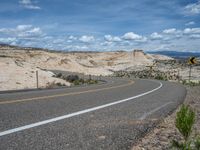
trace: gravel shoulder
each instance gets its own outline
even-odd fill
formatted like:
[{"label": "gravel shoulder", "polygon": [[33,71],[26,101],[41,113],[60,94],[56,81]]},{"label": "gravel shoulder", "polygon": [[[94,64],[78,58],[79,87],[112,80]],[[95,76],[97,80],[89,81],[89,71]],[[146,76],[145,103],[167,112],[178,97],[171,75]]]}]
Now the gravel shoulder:
[{"label": "gravel shoulder", "polygon": [[[134,145],[133,144],[132,150],[167,150],[171,148],[169,148],[171,140],[174,139],[181,140],[181,138],[180,134],[176,128],[175,129],[175,124],[176,112],[179,110],[180,106],[176,111],[164,119],[152,130],[142,138]],[[200,86],[197,86],[193,87],[186,87],[187,91],[187,95],[185,100],[184,103],[190,105],[196,112],[196,121],[194,127],[194,132],[199,135],[200,135]],[[194,134],[193,132],[193,134],[192,137]]]}]

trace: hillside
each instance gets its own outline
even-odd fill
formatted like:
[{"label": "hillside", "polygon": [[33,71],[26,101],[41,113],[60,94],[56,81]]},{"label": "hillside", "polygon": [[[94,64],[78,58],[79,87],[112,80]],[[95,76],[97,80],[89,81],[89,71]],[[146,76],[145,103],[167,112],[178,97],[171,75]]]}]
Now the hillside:
[{"label": "hillside", "polygon": [[1,66],[0,75],[0,90],[16,89],[27,88],[34,88],[36,84],[35,71],[38,70],[39,74],[40,81],[39,83],[40,87],[45,87],[49,83],[54,82],[60,82],[63,84],[70,85],[66,81],[52,77],[53,73],[45,70],[60,70],[94,75],[111,75],[115,71],[131,69],[143,68],[148,65],[151,65],[155,59],[160,60],[170,59],[172,58],[160,55],[156,55],[146,54],[140,50],[129,52],[119,51],[121,52],[89,52],[91,53],[83,52],[61,52],[51,51],[40,49],[28,48],[24,48],[6,45],[0,45],[0,68]]}]

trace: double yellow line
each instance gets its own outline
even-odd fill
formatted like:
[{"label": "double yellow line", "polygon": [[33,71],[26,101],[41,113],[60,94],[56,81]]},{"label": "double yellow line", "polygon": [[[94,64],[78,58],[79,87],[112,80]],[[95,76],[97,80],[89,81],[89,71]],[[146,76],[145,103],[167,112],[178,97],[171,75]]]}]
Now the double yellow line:
[{"label": "double yellow line", "polygon": [[131,82],[121,85],[115,86],[103,88],[90,90],[78,92],[74,92],[63,94],[59,94],[47,96],[36,97],[32,98],[21,99],[15,100],[9,100],[0,102],[0,105],[6,104],[19,103],[30,101],[39,100],[49,100],[49,98],[62,97],[64,96],[75,95],[86,93],[96,92],[106,90],[113,89],[117,88],[124,87],[131,85],[135,82],[133,81],[129,81]]}]

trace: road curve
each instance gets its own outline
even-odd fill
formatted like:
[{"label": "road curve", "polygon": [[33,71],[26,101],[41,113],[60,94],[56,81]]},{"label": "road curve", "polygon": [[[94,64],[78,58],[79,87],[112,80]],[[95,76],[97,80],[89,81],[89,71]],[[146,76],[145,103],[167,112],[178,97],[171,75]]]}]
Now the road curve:
[{"label": "road curve", "polygon": [[0,94],[0,149],[6,150],[9,149],[17,149],[21,150],[30,149],[82,149],[129,149],[138,137],[155,124],[160,118],[164,117],[173,110],[184,100],[186,92],[185,88],[179,84],[162,81],[148,80],[136,80],[132,81],[127,79],[113,78],[106,78],[109,82],[105,84],[88,86],[86,87],[78,87],[59,89],[10,93]]}]

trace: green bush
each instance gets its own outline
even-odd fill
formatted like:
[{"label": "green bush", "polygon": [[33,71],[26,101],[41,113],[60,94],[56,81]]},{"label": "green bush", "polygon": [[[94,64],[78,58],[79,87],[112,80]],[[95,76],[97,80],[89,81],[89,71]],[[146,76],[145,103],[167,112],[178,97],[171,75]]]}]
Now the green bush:
[{"label": "green bush", "polygon": [[59,82],[55,84],[58,86],[63,86],[62,83]]},{"label": "green bush", "polygon": [[200,150],[200,136],[198,136],[195,141],[194,144],[197,150]]},{"label": "green bush", "polygon": [[200,150],[200,137],[197,137],[196,140],[190,139],[191,131],[192,133],[192,128],[195,122],[195,113],[189,106],[183,105],[182,105],[180,110],[181,111],[177,112],[176,119],[175,123],[176,127],[179,131],[183,137],[184,141],[182,142],[174,140],[172,142],[172,148],[174,148],[180,150]]},{"label": "green bush", "polygon": [[75,85],[80,85],[80,84],[79,80],[76,80],[72,83]]},{"label": "green bush", "polygon": [[73,81],[79,80],[79,76],[77,75],[69,75],[64,79],[70,82],[75,82]]},{"label": "green bush", "polygon": [[155,77],[155,79],[160,80],[164,80],[164,77],[163,76],[159,76],[159,75]]},{"label": "green bush", "polygon": [[162,80],[167,81],[167,77],[165,77],[161,75],[157,75],[155,78],[155,79],[160,80]]},{"label": "green bush", "polygon": [[183,84],[185,85],[187,82],[186,80],[183,80],[182,83]]},{"label": "green bush", "polygon": [[189,137],[192,130],[192,127],[195,121],[195,115],[194,111],[192,111],[189,107],[189,106],[182,105],[182,106],[179,112],[177,112],[176,123],[175,123],[177,128],[182,135],[186,141],[187,141]]},{"label": "green bush", "polygon": [[63,84],[59,82],[57,82],[56,85],[59,86],[65,86],[67,85],[63,83]]},{"label": "green bush", "polygon": [[199,86],[200,85],[200,81],[196,82],[192,81],[189,82],[188,80],[183,80],[182,83],[183,85],[194,86]]},{"label": "green bush", "polygon": [[85,82],[88,84],[97,84],[99,82],[96,80],[91,80],[89,79]]},{"label": "green bush", "polygon": [[57,79],[58,78],[61,78],[62,77],[62,73],[60,73],[56,74]]},{"label": "green bush", "polygon": [[83,84],[85,83],[84,79],[81,78],[80,80],[79,78],[79,82],[82,84]]}]

